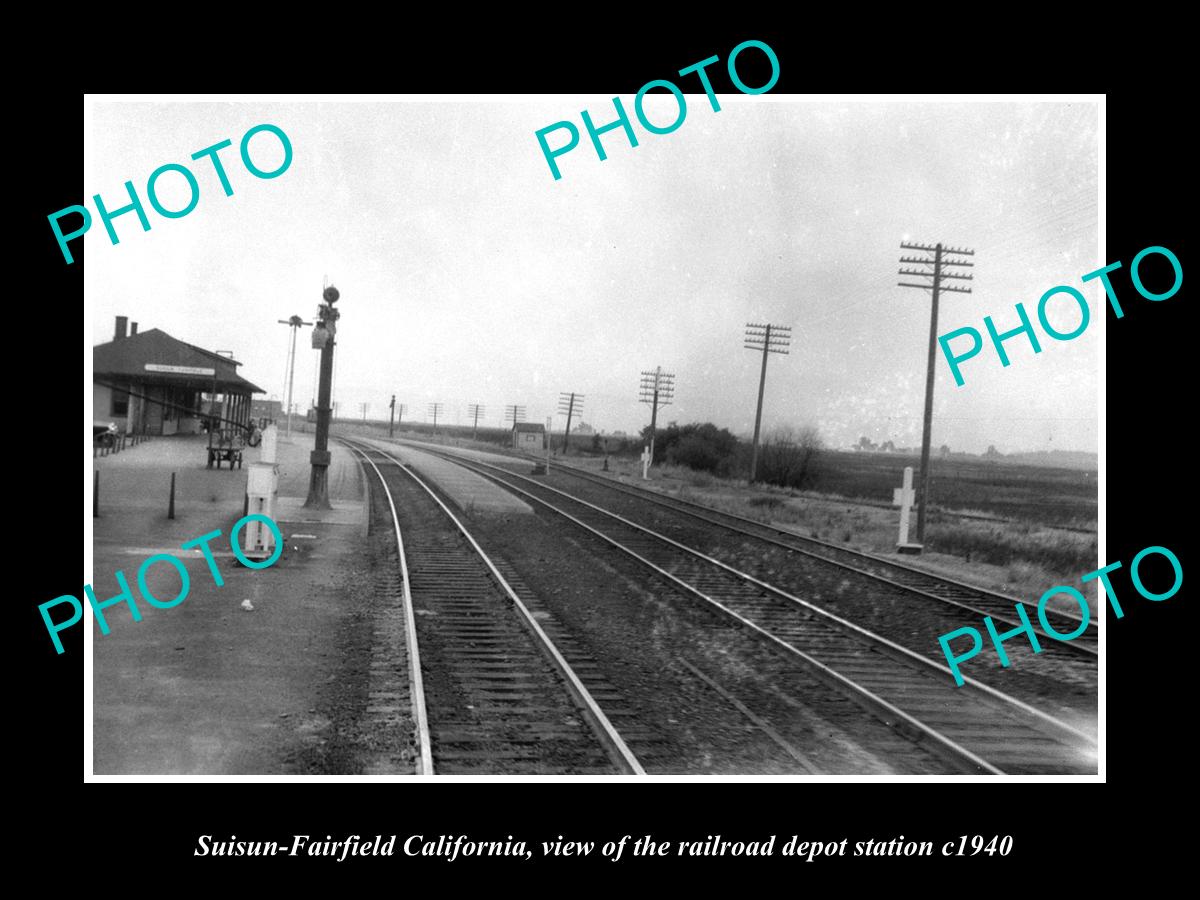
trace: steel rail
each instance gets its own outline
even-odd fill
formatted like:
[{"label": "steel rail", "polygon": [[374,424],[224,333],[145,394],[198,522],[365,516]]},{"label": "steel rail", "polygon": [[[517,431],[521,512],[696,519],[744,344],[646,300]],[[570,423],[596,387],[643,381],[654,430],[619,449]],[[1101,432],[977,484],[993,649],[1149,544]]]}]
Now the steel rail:
[{"label": "steel rail", "polygon": [[417,742],[419,750],[416,775],[433,775],[432,749],[427,715],[409,576],[403,539],[394,500],[381,471],[365,452],[349,442],[345,442],[350,449],[358,454],[374,471],[379,480],[389,507],[396,537],[402,583],[403,611],[405,624],[407,653],[409,664],[410,689]]},{"label": "steel rail", "polygon": [[[764,591],[802,607],[840,628],[872,643],[880,645],[921,667],[952,676],[948,668],[872,632],[680,543],[602,508],[557,489],[499,467],[479,462],[468,462],[454,454],[425,450],[462,465],[555,512],[625,553],[691,594],[705,601],[761,636],[795,654],[830,678],[866,698],[873,706],[899,718],[920,732],[974,765],[995,774],[1005,773],[928,725],[757,624],[647,559],[630,548],[545,500],[492,473],[523,481],[593,510],[624,525],[716,567]],[[1097,741],[1089,735],[1015,698],[971,678],[964,678],[964,684],[1015,710],[1027,719],[1033,719],[1039,728],[1094,746]]]},{"label": "steel rail", "polygon": [[[534,634],[542,648],[566,682],[570,693],[587,718],[618,769],[629,775],[646,775],[643,767],[576,673],[476,540],[438,495],[406,464],[384,449],[356,441],[352,442],[384,456],[408,476],[432,498],[471,546],[510,600],[528,629]],[[350,444],[352,439],[340,438]]]},{"label": "steel rail", "polygon": [[[982,609],[966,601],[936,593],[798,546],[798,542],[816,545],[836,554],[844,554],[873,564],[898,570],[917,578],[976,594],[995,603],[1018,604],[1022,600],[942,575],[929,572],[872,553],[841,546],[689,500],[615,482],[569,464],[558,462],[555,468],[584,480],[743,535],[797,553],[941,604],[953,606],[1015,626],[1023,624],[1016,616]],[[1064,649],[1098,658],[1098,647],[1088,642],[1098,640],[1098,626],[1092,618],[1085,633],[1085,642],[1074,641],[1064,642],[1039,627],[1038,633],[1061,644]],[[1062,620],[1075,628],[1082,624],[1082,617],[1056,610],[1047,610],[1047,618]],[[755,532],[712,517],[720,516],[783,536],[786,540]]]},{"label": "steel rail", "polygon": [[[929,581],[938,582],[981,595],[994,601],[1015,604],[1024,601],[997,592],[942,575],[930,572],[871,553],[837,545],[821,539],[799,534],[737,514],[717,509],[691,500],[665,495],[642,488],[617,483],[571,465],[559,463],[557,468],[582,479],[725,528],[736,533],[746,535],[800,554],[815,558],[915,594],[1014,625],[1022,624],[1017,617],[987,612],[960,600],[932,593],[925,590],[805,549],[787,541],[753,532],[718,520],[683,507],[689,507],[769,531],[795,541],[812,544],[898,570]],[[1082,617],[1052,609],[1047,616],[1065,620],[1075,626],[1082,624]],[[1096,657],[1098,651],[1091,646],[1066,642],[1074,649]],[[1089,624],[1089,637],[1098,638],[1098,627],[1093,619]]]}]

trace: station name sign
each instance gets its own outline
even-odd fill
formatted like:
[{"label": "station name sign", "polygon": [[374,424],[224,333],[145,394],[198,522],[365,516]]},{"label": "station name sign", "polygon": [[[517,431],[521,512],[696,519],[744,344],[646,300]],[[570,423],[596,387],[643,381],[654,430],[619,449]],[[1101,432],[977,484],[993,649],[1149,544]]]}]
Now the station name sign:
[{"label": "station name sign", "polygon": [[151,372],[196,375],[215,376],[215,368],[179,366],[161,364],[146,363],[144,367],[146,371]]}]

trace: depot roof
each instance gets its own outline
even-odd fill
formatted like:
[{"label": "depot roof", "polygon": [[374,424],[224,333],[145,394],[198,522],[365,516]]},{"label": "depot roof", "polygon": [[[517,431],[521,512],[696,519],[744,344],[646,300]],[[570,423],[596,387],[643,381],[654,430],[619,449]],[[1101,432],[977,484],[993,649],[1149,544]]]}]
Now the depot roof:
[{"label": "depot roof", "polygon": [[139,381],[181,385],[203,390],[249,394],[266,392],[240,376],[235,369],[242,364],[237,361],[177,339],[156,328],[97,345],[93,349],[93,369],[95,379],[135,379]]}]

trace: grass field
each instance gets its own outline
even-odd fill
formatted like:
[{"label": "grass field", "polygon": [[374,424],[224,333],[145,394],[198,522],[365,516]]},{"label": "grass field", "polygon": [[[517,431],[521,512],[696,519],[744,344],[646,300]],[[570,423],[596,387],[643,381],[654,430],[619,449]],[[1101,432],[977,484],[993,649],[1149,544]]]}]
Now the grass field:
[{"label": "grass field", "polygon": [[[945,459],[933,459],[931,467],[931,494],[933,507],[958,511],[976,511],[1036,524],[1095,528],[1097,517],[1097,473],[1072,469],[1028,466],[953,456]],[[920,468],[919,458],[892,454],[825,452],[820,459],[814,490],[825,494],[879,501],[890,504],[893,488],[901,485],[905,466],[913,466],[915,478]]]}]

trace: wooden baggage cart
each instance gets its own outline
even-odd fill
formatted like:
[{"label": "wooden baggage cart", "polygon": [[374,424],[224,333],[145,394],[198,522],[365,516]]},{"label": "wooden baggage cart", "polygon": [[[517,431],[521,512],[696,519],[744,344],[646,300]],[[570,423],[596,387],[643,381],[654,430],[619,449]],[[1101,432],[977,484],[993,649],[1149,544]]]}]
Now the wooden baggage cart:
[{"label": "wooden baggage cart", "polygon": [[210,432],[210,442],[208,448],[208,455],[207,468],[212,468],[215,462],[217,469],[221,468],[223,462],[228,462],[230,470],[234,469],[235,462],[238,469],[242,468],[243,452],[246,442],[245,436],[239,431],[222,431],[216,432]]}]

